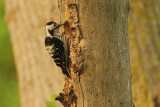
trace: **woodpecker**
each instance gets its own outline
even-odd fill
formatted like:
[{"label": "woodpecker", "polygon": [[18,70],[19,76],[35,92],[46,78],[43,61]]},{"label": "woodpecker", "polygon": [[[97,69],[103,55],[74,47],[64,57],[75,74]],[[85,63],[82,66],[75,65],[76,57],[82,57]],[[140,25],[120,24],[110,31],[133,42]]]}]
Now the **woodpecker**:
[{"label": "woodpecker", "polygon": [[62,35],[60,35],[59,30],[59,28],[63,25],[65,24],[58,24],[55,22],[51,21],[47,23],[46,26],[46,32],[47,34],[45,38],[45,45],[46,49],[50,55],[53,59],[57,66],[59,66],[62,70],[63,74],[67,75],[70,79],[71,78],[69,70],[67,66],[66,55],[64,44],[64,40],[62,39]]}]

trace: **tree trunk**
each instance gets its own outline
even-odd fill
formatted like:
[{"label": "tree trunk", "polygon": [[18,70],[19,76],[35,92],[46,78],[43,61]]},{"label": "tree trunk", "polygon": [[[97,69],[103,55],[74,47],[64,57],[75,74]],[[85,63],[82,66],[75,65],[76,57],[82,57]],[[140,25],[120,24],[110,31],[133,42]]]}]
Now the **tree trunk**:
[{"label": "tree trunk", "polygon": [[[61,22],[67,21],[70,25],[71,31],[70,44],[70,48],[71,68],[72,80],[66,79],[66,84],[64,90],[65,90],[63,95],[67,95],[59,97],[68,97],[66,99],[72,99],[73,95],[69,96],[72,98],[68,98],[69,92],[73,89],[77,98],[76,101],[71,102],[67,104],[59,98],[64,106],[92,107],[132,107],[133,105],[132,99],[131,84],[131,80],[129,60],[129,52],[128,29],[128,17],[129,5],[128,0],[119,1],[111,0],[113,1],[85,0],[81,0],[77,1],[73,0],[63,0],[59,1],[60,5],[61,14]],[[64,30],[66,29],[64,26]]]},{"label": "tree trunk", "polygon": [[[62,90],[64,83],[64,77],[61,72],[60,68],[57,67],[47,52],[45,48],[44,40],[46,35],[45,32],[45,25],[47,22],[52,20],[59,21],[59,13],[58,4],[57,0],[49,0],[45,1],[39,0],[6,0],[6,10],[8,25],[10,30],[14,53],[16,64],[20,89],[21,107],[45,107],[45,102],[52,99],[49,98],[53,94],[58,94],[60,90]],[[61,105],[59,102],[58,107]]]}]

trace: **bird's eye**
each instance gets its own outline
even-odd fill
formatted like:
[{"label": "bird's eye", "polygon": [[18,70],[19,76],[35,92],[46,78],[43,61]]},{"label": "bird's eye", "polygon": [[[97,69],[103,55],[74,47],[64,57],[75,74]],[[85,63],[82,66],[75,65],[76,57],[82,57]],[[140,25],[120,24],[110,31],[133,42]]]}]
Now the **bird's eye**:
[{"label": "bird's eye", "polygon": [[54,28],[56,25],[57,24],[54,24]]}]

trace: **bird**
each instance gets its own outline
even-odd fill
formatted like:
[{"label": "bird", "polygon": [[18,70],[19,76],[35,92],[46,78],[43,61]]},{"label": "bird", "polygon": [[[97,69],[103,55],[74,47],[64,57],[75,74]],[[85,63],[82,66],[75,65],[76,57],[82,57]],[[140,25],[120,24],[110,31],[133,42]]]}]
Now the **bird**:
[{"label": "bird", "polygon": [[57,66],[61,68],[63,75],[64,73],[67,77],[71,78],[69,69],[67,65],[67,60],[65,59],[69,57],[66,56],[66,52],[65,52],[66,50],[64,45],[64,41],[62,37],[62,35],[60,35],[59,30],[60,27],[64,25],[65,24],[59,24],[53,21],[49,21],[51,22],[46,23],[45,28],[46,26],[46,30],[45,45],[46,49],[56,64]]}]

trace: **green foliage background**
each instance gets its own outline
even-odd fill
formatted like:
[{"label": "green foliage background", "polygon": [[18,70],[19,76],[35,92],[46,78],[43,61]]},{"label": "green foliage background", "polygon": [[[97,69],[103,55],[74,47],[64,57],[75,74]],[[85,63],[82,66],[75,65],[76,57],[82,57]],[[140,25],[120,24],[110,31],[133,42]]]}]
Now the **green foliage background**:
[{"label": "green foliage background", "polygon": [[16,71],[14,62],[12,49],[11,44],[9,33],[7,27],[7,23],[6,25],[4,14],[5,16],[4,4],[4,0],[0,0],[0,107],[20,107],[19,95],[18,84],[16,75]]}]

